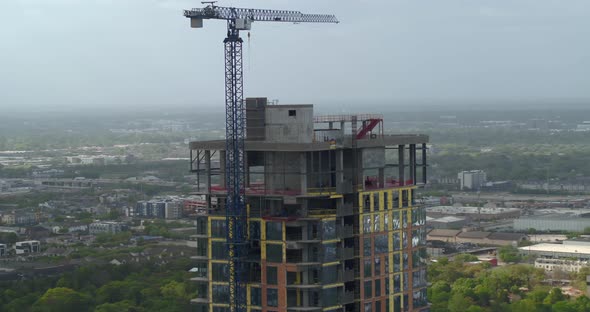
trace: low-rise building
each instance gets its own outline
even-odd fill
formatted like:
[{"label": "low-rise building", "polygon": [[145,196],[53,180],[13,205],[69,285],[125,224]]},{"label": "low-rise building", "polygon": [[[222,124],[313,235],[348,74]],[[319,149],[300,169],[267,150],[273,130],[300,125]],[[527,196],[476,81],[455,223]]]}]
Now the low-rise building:
[{"label": "low-rise building", "polygon": [[474,221],[482,220],[497,220],[518,218],[521,214],[521,210],[517,208],[505,208],[489,207],[449,206],[436,206],[434,207],[427,207],[426,210],[427,216],[433,218],[439,218],[447,216],[460,216],[468,218]]},{"label": "low-rise building", "polygon": [[89,230],[89,233],[93,235],[104,233],[115,234],[124,231],[126,231],[128,228],[126,224],[120,222],[110,221],[102,221],[100,222],[96,222],[92,223],[88,226]]},{"label": "low-rise building", "polygon": [[570,259],[576,259],[584,261],[590,261],[590,245],[562,244],[542,243],[529,246],[519,248],[520,254],[524,256],[535,256],[541,258],[546,258],[561,259],[565,258]]},{"label": "low-rise building", "polygon": [[541,215],[527,216],[523,216],[513,221],[513,227],[515,231],[527,231],[531,229],[542,232],[583,232],[585,229],[590,227],[590,214],[581,214],[573,212],[571,213],[553,213]]},{"label": "low-rise building", "polygon": [[17,255],[31,254],[40,252],[40,242],[36,240],[32,240],[28,241],[24,241],[16,242],[15,247],[15,251]]},{"label": "low-rise building", "polygon": [[537,258],[534,263],[535,268],[539,268],[548,271],[578,272],[579,272],[581,268],[590,266],[590,262],[586,261],[566,259]]}]

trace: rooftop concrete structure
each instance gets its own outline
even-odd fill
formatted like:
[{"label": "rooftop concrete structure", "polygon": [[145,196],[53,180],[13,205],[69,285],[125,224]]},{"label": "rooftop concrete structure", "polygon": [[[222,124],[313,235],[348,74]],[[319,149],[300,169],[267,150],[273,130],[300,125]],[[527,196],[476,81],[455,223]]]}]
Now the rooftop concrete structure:
[{"label": "rooftop concrete structure", "polygon": [[[424,135],[384,135],[382,115],[351,115],[313,116],[313,105],[269,105],[265,98],[246,99],[247,137],[245,143],[245,199],[248,215],[247,290],[252,296],[248,307],[249,311],[338,311],[342,312],[365,311],[421,311],[427,309],[426,284],[425,212],[415,198],[415,189],[426,182],[426,154],[428,137]],[[198,298],[192,299],[197,311],[224,311],[227,294],[227,263],[225,209],[225,141],[211,141],[191,142],[191,169],[197,176],[196,194],[204,195],[203,213],[196,216],[197,233],[194,237],[199,250],[194,258]],[[212,160],[217,158],[221,161],[217,166]]]}]

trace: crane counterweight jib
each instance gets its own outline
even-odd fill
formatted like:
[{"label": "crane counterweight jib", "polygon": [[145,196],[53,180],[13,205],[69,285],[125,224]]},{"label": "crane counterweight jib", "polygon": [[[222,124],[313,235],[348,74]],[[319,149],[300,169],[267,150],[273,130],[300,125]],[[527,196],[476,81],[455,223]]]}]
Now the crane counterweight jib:
[{"label": "crane counterweight jib", "polygon": [[304,14],[299,11],[276,10],[258,9],[253,9],[226,7],[220,7],[211,5],[204,8],[196,8],[184,11],[184,16],[193,19],[216,19],[227,20],[244,19],[252,21],[284,22],[301,23],[339,23],[338,19],[333,15],[323,14]]}]

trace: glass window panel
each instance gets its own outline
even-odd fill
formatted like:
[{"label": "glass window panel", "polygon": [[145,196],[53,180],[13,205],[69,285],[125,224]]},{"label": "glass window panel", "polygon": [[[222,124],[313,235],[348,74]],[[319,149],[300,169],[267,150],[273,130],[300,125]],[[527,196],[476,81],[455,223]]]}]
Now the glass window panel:
[{"label": "glass window panel", "polygon": [[375,292],[375,297],[377,297],[381,296],[381,281],[380,279],[376,279],[374,289],[375,289],[374,294]]},{"label": "glass window panel", "polygon": [[278,307],[278,290],[276,289],[268,288],[267,291],[267,305],[270,307]]},{"label": "glass window panel", "polygon": [[281,263],[283,259],[283,248],[282,244],[266,244],[266,260],[269,262]]},{"label": "glass window panel", "polygon": [[267,222],[266,225],[266,239],[269,240],[276,240],[281,241],[282,239],[282,223],[280,222]]},{"label": "glass window panel", "polygon": [[329,284],[336,283],[338,280],[338,267],[337,265],[334,265],[330,266],[322,267],[321,271],[322,277],[322,284]]},{"label": "glass window panel", "polygon": [[261,289],[256,287],[251,287],[251,304],[256,306],[260,306],[262,305],[262,301]]},{"label": "glass window panel", "polygon": [[371,226],[371,217],[370,215],[366,215],[364,216],[363,217],[363,232],[366,233],[370,233],[372,229]]},{"label": "glass window panel", "polygon": [[392,222],[392,228],[393,230],[397,230],[400,229],[401,225],[400,218],[400,212],[398,211],[393,211]]},{"label": "glass window panel", "polygon": [[267,274],[266,278],[267,280],[267,284],[276,285],[278,284],[278,269],[275,267],[268,266],[267,269]]},{"label": "glass window panel", "polygon": [[225,220],[212,220],[211,223],[211,234],[213,238],[226,238],[227,231],[226,222]]},{"label": "glass window panel", "polygon": [[337,238],[336,233],[336,221],[334,220],[327,220],[329,221],[324,221],[322,222],[323,234],[323,239],[325,240],[329,240]]},{"label": "glass window panel", "polygon": [[216,260],[227,260],[228,258],[227,251],[227,247],[225,243],[226,242],[212,242],[211,244],[212,248],[211,252],[212,254],[212,258]]},{"label": "glass window panel", "polygon": [[333,288],[323,289],[322,292],[322,305],[326,307],[339,305],[340,303],[338,299],[339,299],[338,288],[334,287]]},{"label": "glass window panel", "polygon": [[365,299],[369,299],[372,298],[372,281],[370,280],[364,282],[364,295]]},{"label": "glass window panel", "polygon": [[386,253],[388,252],[388,241],[387,234],[380,234],[382,235],[377,235],[374,237],[375,241],[375,253],[376,255]]},{"label": "glass window panel", "polygon": [[380,216],[377,212],[375,215],[374,213],[374,223],[373,221],[374,227],[374,232],[377,232],[381,231],[380,226]]},{"label": "glass window panel", "polygon": [[394,232],[393,235],[393,248],[395,251],[400,250],[400,242],[401,244],[400,232]]},{"label": "glass window panel", "polygon": [[212,293],[213,298],[212,298],[214,303],[227,303],[229,300],[229,286],[227,285],[214,285],[213,284],[212,289],[213,295]]},{"label": "glass window panel", "polygon": [[374,211],[379,211],[380,209],[379,193],[374,193],[373,196],[374,207]]},{"label": "glass window panel", "polygon": [[364,256],[371,256],[371,239],[369,238],[364,238],[363,242]]},{"label": "glass window panel", "polygon": [[371,260],[372,259],[365,259],[364,262],[364,276],[365,278],[370,277],[372,277]]},{"label": "glass window panel", "polygon": [[374,262],[375,262],[374,270],[375,274],[375,276],[377,276],[381,275],[381,262],[380,258],[376,257]]},{"label": "glass window panel", "polygon": [[256,221],[250,221],[250,227],[249,229],[250,239],[255,240],[260,240],[260,222]]},{"label": "glass window panel", "polygon": [[330,244],[325,244],[323,245],[324,255],[324,262],[330,262],[337,261],[337,250],[336,252],[337,247],[336,243],[332,243]]},{"label": "glass window panel", "polygon": [[229,268],[228,264],[216,263],[212,263],[212,280],[215,281],[227,281],[227,277],[229,274]]},{"label": "glass window panel", "polygon": [[366,212],[370,212],[370,195],[368,194],[364,195],[363,196],[363,211]]}]

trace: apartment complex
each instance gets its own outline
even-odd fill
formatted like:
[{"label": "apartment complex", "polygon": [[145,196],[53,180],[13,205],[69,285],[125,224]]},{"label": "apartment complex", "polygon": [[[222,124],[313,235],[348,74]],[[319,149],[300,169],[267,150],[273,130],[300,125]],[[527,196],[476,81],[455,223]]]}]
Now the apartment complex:
[{"label": "apartment complex", "polygon": [[[246,100],[245,194],[248,219],[246,226],[248,255],[244,258],[243,279],[247,282],[247,311],[422,311],[427,309],[426,287],[425,210],[415,199],[415,189],[426,181],[426,145],[429,137],[422,135],[384,135],[382,115],[313,116],[313,105],[268,105],[266,98],[251,98]],[[198,286],[198,298],[192,299],[197,311],[218,312],[229,311],[228,258],[226,243],[225,199],[226,195],[225,141],[190,142],[191,170],[197,174],[197,194],[204,196],[205,206],[196,216],[198,255],[193,257],[196,275],[192,279]]]},{"label": "apartment complex", "polygon": [[482,170],[473,170],[469,171],[463,171],[458,173],[458,177],[460,184],[460,190],[478,190],[484,186],[487,181],[486,173]]}]

